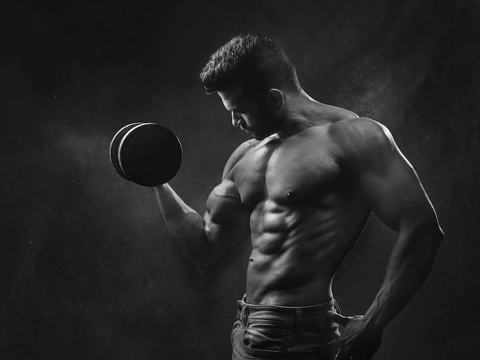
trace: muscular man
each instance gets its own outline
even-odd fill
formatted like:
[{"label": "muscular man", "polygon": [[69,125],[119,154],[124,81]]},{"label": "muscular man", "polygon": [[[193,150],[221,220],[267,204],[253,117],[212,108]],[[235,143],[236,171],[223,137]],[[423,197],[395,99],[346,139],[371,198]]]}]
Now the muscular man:
[{"label": "muscular man", "polygon": [[[436,214],[413,168],[397,147],[388,128],[373,120],[359,117],[354,112],[317,102],[300,87],[293,64],[269,38],[255,35],[241,35],[232,39],[213,54],[199,77],[208,93],[218,93],[226,110],[230,112],[232,124],[250,134],[254,139],[241,144],[228,160],[220,183],[208,197],[206,213],[203,217],[183,202],[168,184],[153,188],[168,229],[181,245],[188,257],[200,267],[210,266],[239,242],[250,239],[252,247],[247,273],[246,294],[238,303],[238,315],[232,333],[233,359],[370,359],[379,347],[383,329],[407,304],[426,279],[443,236]],[[398,239],[391,254],[384,281],[372,304],[363,316],[344,316],[339,314],[332,293],[332,279],[337,269],[358,240],[373,211],[385,224],[398,232]],[[340,335],[339,324],[345,327]]]}]

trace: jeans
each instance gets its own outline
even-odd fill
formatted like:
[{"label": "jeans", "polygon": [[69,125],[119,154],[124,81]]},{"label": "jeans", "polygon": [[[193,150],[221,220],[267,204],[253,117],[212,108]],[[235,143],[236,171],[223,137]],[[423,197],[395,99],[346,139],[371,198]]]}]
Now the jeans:
[{"label": "jeans", "polygon": [[258,360],[262,359],[307,360],[334,360],[337,350],[330,344],[340,336],[338,325],[327,318],[327,311],[337,311],[338,307],[335,300],[319,305],[297,307],[277,306],[253,305],[246,303],[245,297],[237,302],[237,318],[232,328],[231,339],[233,352],[232,360]]}]

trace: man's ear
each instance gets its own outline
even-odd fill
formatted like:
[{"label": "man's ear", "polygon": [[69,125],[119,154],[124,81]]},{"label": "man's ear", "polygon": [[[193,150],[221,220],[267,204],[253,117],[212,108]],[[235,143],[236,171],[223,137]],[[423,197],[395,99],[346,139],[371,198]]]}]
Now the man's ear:
[{"label": "man's ear", "polygon": [[274,88],[273,88],[269,90],[268,97],[268,105],[270,110],[274,112],[278,112],[282,110],[285,104],[285,100],[283,92],[281,90]]}]

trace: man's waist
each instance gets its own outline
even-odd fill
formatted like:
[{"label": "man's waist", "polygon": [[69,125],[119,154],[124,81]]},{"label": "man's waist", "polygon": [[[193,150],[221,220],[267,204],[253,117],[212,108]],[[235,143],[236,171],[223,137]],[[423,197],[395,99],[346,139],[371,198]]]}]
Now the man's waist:
[{"label": "man's waist", "polygon": [[307,322],[328,320],[327,312],[339,310],[335,299],[327,302],[314,305],[302,306],[259,305],[251,304],[248,303],[245,294],[243,299],[237,301],[237,319],[242,320],[245,324],[248,319],[253,320],[260,320],[273,321],[291,324],[293,325]]}]

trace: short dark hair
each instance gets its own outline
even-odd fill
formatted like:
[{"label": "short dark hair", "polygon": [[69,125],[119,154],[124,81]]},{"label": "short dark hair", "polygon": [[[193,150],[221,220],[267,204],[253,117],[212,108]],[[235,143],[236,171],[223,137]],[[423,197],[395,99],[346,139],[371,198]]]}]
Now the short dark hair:
[{"label": "short dark hair", "polygon": [[295,93],[299,93],[301,89],[294,66],[281,49],[268,37],[255,34],[241,34],[236,36],[220,48],[212,55],[200,74],[200,80],[207,93],[224,90],[230,86],[236,84],[240,85],[245,92],[253,96],[263,94],[271,88],[280,88]]}]

